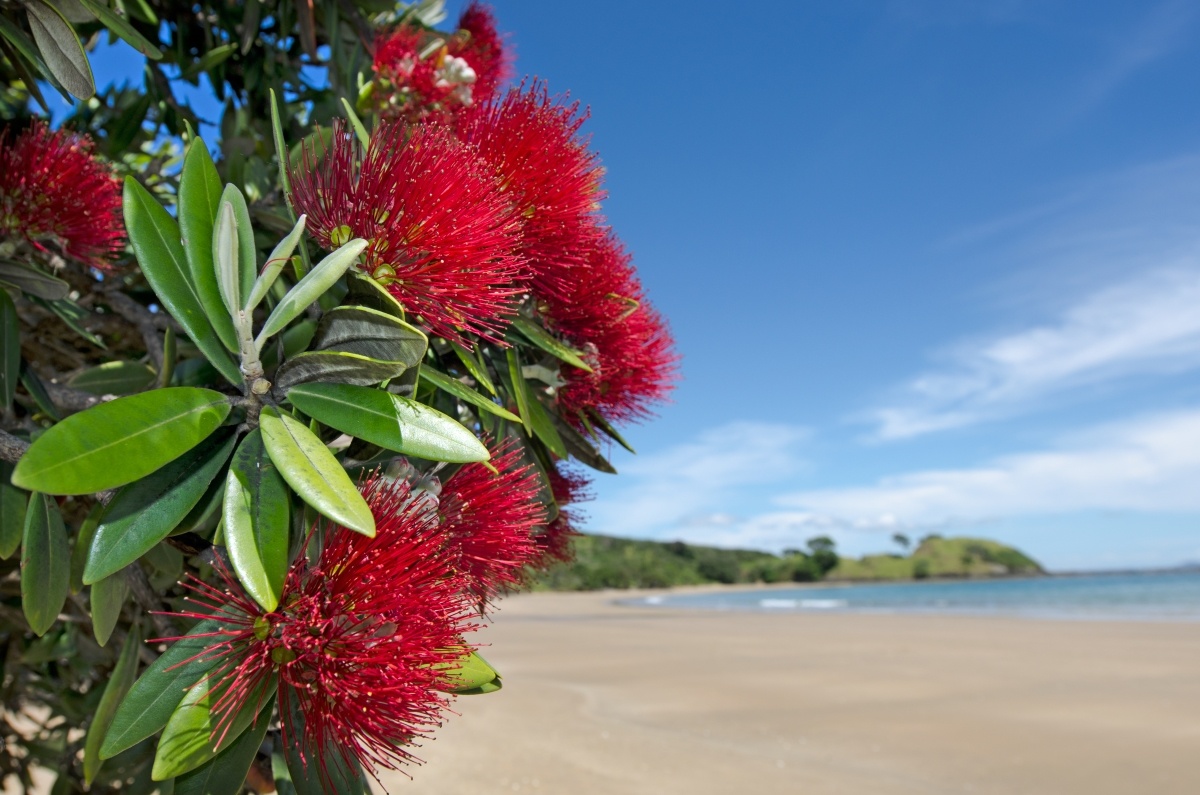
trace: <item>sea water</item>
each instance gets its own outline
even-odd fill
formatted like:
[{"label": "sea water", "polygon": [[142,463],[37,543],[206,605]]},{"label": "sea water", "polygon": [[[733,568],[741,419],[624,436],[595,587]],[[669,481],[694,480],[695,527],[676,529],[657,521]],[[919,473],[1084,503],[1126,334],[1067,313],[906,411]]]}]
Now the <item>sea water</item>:
[{"label": "sea water", "polygon": [[900,613],[987,614],[1050,618],[1200,621],[1200,571],[1071,575],[981,580],[923,581],[901,583],[825,585],[804,587],[714,591],[686,594],[665,594],[623,601],[627,604],[660,607],[783,613],[825,613],[850,612]]}]

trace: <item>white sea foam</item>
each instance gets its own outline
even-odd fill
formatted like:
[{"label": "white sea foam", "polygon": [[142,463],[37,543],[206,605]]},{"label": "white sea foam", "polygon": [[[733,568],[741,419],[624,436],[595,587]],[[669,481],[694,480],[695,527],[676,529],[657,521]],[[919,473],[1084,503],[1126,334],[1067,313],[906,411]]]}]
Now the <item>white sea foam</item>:
[{"label": "white sea foam", "polygon": [[801,608],[816,609],[829,609],[842,608],[847,606],[847,601],[842,599],[801,599],[800,604]]},{"label": "white sea foam", "polygon": [[773,599],[767,598],[760,600],[759,605],[765,609],[792,609],[796,608],[798,604],[797,600],[791,599]]}]

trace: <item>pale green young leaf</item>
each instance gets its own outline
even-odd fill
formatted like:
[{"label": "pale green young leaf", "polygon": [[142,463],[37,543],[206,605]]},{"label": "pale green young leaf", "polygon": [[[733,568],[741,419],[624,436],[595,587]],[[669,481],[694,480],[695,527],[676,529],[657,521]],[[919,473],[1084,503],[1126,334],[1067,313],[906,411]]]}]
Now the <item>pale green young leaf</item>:
[{"label": "pale green young leaf", "polygon": [[280,331],[330,288],[355,261],[368,245],[366,240],[357,238],[348,242],[326,257],[292,288],[273,310],[255,341],[256,347],[260,350],[267,339]]}]

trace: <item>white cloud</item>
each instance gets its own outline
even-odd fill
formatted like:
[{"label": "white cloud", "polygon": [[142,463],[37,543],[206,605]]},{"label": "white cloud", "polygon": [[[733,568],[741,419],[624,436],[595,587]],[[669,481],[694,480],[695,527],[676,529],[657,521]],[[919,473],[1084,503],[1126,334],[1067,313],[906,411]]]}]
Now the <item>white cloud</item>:
[{"label": "white cloud", "polygon": [[[719,429],[699,440],[648,458],[636,471],[622,473],[628,483],[598,504],[591,530],[625,536],[680,539],[705,544],[778,550],[802,545],[805,539],[818,534],[833,535],[840,547],[856,553],[877,547],[891,533],[951,530],[1002,520],[1032,516],[1063,516],[1091,511],[1130,511],[1164,515],[1200,511],[1200,410],[1151,415],[1140,419],[1098,427],[1065,439],[1051,448],[997,458],[975,466],[904,473],[864,485],[780,493],[780,479],[803,468],[800,454],[805,432],[786,426],[736,424]],[[740,492],[752,484],[762,485],[763,476],[780,476],[748,500]]]},{"label": "white cloud", "polygon": [[636,537],[669,535],[678,528],[719,528],[733,525],[737,518],[724,512],[748,489],[758,484],[779,483],[803,469],[802,448],[810,433],[806,429],[790,425],[754,422],[733,422],[702,433],[696,440],[653,454],[641,455],[622,465],[619,481],[587,509],[589,528],[597,532]]},{"label": "white cloud", "polygon": [[976,522],[990,519],[1037,514],[1061,514],[1091,510],[1126,510],[1150,512],[1200,512],[1200,410],[1155,415],[1133,421],[1106,426],[1072,438],[1056,448],[1002,457],[982,465],[957,469],[919,471],[886,478],[870,486],[805,491],[781,497],[780,503],[844,527],[923,527]]},{"label": "white cloud", "polygon": [[881,439],[901,439],[1021,413],[1045,401],[1080,388],[1151,373],[1182,372],[1200,365],[1200,267],[1161,270],[1093,293],[1065,310],[1055,322],[992,338],[960,344],[945,355],[950,365],[918,375],[904,387],[897,401],[869,412]]}]

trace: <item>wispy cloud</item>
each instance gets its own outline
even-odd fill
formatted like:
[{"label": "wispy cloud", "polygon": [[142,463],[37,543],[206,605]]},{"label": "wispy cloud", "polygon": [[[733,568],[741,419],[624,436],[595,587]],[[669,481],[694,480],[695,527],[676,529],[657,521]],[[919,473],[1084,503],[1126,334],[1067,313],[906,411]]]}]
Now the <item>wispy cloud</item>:
[{"label": "wispy cloud", "polygon": [[698,543],[777,550],[797,546],[815,534],[829,534],[852,547],[878,547],[877,539],[893,532],[957,529],[991,521],[1039,515],[1068,515],[1087,511],[1200,512],[1200,410],[1158,414],[1094,428],[1045,449],[1005,456],[967,467],[902,473],[865,485],[786,492],[779,483],[750,500],[736,498],[749,481],[746,473],[771,474],[773,466],[792,473],[802,469],[803,430],[781,426],[730,426],[649,459],[639,471],[622,473],[630,484],[598,504],[592,530],[636,537],[677,538]]},{"label": "wispy cloud", "polygon": [[917,527],[967,523],[997,518],[1046,513],[1058,514],[1089,510],[1128,510],[1154,512],[1200,512],[1200,409],[1152,415],[1131,421],[1102,426],[1068,438],[1054,448],[1001,457],[981,465],[955,469],[919,471],[886,478],[872,485],[798,492],[780,498],[779,503],[839,526],[865,528]]},{"label": "wispy cloud", "polygon": [[894,402],[869,412],[881,439],[901,439],[1021,413],[1046,401],[1084,387],[1152,373],[1173,373],[1200,367],[1200,268],[1191,261],[1177,268],[1165,269],[1097,291],[1065,310],[1054,322],[991,338],[961,343],[942,355],[948,365],[919,375],[904,386]]},{"label": "wispy cloud", "polygon": [[685,527],[702,533],[737,521],[733,515],[725,513],[740,504],[751,487],[786,482],[805,467],[803,450],[810,431],[791,425],[754,422],[735,422],[703,432],[698,438],[656,454],[642,455],[622,466],[620,482],[605,497],[588,506],[588,526],[595,531],[635,537],[675,537],[685,535]]}]

